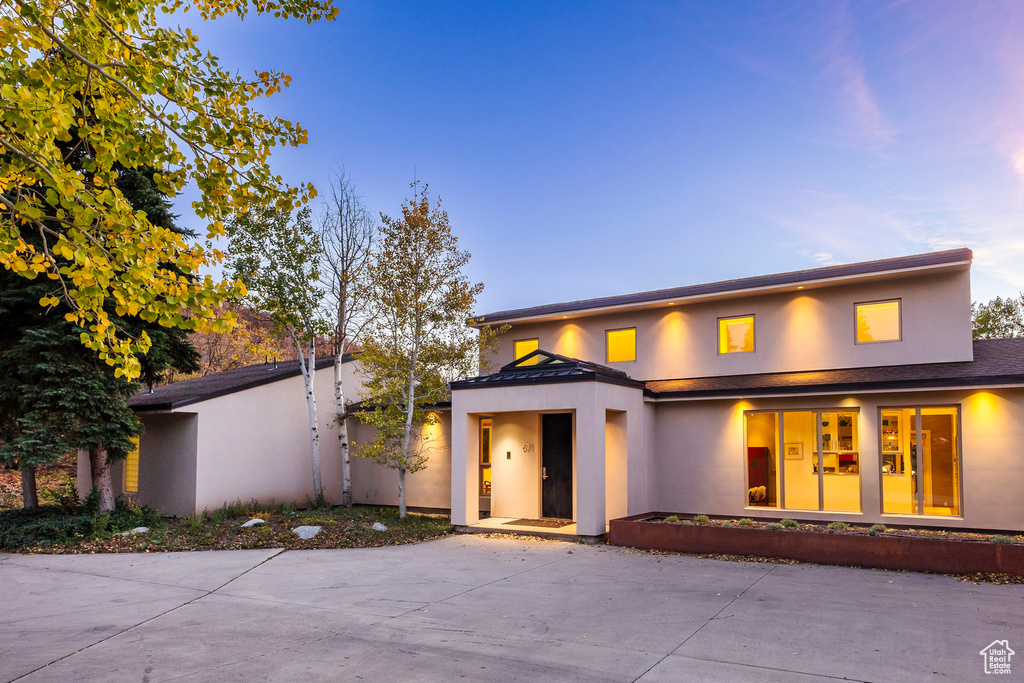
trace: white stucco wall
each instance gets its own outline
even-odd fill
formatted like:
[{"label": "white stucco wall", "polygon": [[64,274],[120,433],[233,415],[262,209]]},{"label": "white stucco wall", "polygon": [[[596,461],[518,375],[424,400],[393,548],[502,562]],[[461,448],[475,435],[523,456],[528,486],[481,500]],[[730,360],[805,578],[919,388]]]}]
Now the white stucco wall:
[{"label": "white stucco wall", "polygon": [[[303,379],[298,376],[189,406],[199,415],[196,505],[198,510],[213,509],[236,499],[285,502],[303,505],[314,499],[312,483],[312,457]],[[320,437],[322,481],[326,500],[333,504],[341,503],[342,471],[338,428],[334,421],[333,368],[317,370],[314,382]],[[425,470],[407,477],[407,504],[414,507],[447,509],[450,504],[449,434],[450,416],[441,411],[442,422],[431,436],[431,463]],[[359,503],[395,505],[398,501],[396,472],[353,456],[352,461],[353,501]],[[361,384],[357,362],[347,362],[343,367],[347,398],[357,400]],[[350,438],[369,438],[373,432],[352,418]]]},{"label": "white stucco wall", "polygon": [[[312,460],[303,379],[297,376],[205,401],[188,407],[198,413],[198,428],[196,506],[198,511],[220,508],[226,502],[255,500],[304,504],[315,499],[312,484]],[[333,412],[330,401],[331,369],[318,371],[314,386],[318,402],[323,467],[328,470],[335,444],[327,428],[328,418]],[[324,476],[324,495],[333,503],[337,496],[331,478]]]},{"label": "white stucco wall", "polygon": [[[749,400],[687,401],[657,404],[657,429],[652,456],[656,474],[656,503],[651,509],[680,513],[804,519],[843,520],[861,523],[882,523],[1024,531],[1024,454],[1017,444],[1024,443],[1024,389],[996,389],[992,390],[883,393],[847,397],[837,396]],[[861,513],[803,511],[746,507],[745,453],[743,415],[744,410],[811,409],[836,407],[859,408]],[[881,514],[881,461],[878,431],[879,408],[910,407],[933,405],[960,405],[962,517]]]},{"label": "white stucco wall", "polygon": [[[641,381],[663,379],[972,360],[969,269],[962,268],[912,276],[773,294],[742,296],[701,303],[684,303],[677,306],[601,315],[569,315],[567,320],[515,324],[498,340],[497,366],[513,361],[513,340],[537,338],[541,349],[598,363],[606,364],[605,330],[636,326],[637,361],[608,364]],[[855,345],[855,303],[897,298],[901,300],[903,341]],[[719,317],[751,315],[755,317],[755,352],[719,355],[717,346]]]},{"label": "white stucco wall", "polygon": [[169,515],[190,515],[196,512],[196,492],[198,417],[195,413],[160,413],[140,415],[146,431],[140,439],[140,459],[137,501]]},{"label": "white stucco wall", "polygon": [[492,421],[491,514],[496,517],[529,518],[540,518],[542,486],[541,479],[541,418],[538,412],[510,412],[494,415]]},{"label": "white stucco wall", "polygon": [[[451,491],[451,413],[446,410],[437,412],[441,422],[433,427],[428,427],[425,434],[424,453],[429,459],[425,469],[406,476],[406,498],[408,507],[446,510],[450,507]],[[359,504],[398,505],[398,470],[392,470],[365,459],[352,457],[353,502]],[[364,425],[353,419],[351,423],[351,433],[356,443],[366,443],[373,439],[375,430],[372,426]]]},{"label": "white stucco wall", "polygon": [[[312,480],[312,453],[303,379],[299,375],[189,405],[170,413],[140,413],[148,432],[141,441],[139,501],[171,514],[197,514],[237,500],[305,504],[314,499]],[[446,510],[450,505],[450,413],[440,410],[441,424],[430,429],[428,450],[431,461],[425,470],[407,477],[409,506]],[[325,497],[332,505],[341,503],[342,469],[338,426],[334,423],[333,366],[318,370],[314,381],[321,453],[321,473]],[[396,472],[352,456],[353,500],[357,503],[396,505],[398,501]],[[343,364],[346,398],[356,401],[362,385],[357,361]],[[350,440],[372,438],[372,430],[350,418]],[[79,467],[85,472],[81,481],[88,482],[87,463]]]},{"label": "white stucco wall", "polygon": [[606,410],[605,426],[606,470],[605,475],[606,497],[605,502],[606,516],[610,519],[626,516],[628,512],[628,439],[627,435],[628,415],[625,411]]}]

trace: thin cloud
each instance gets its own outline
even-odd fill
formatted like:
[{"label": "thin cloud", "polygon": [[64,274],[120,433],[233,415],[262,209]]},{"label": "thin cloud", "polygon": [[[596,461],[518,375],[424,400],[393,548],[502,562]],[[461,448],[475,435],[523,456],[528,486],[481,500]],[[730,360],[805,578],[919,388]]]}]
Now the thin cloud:
[{"label": "thin cloud", "polygon": [[822,26],[827,42],[819,54],[824,64],[823,70],[836,89],[837,105],[851,125],[848,130],[853,133],[852,137],[866,144],[876,152],[895,142],[895,129],[883,114],[875,94],[870,85],[855,22],[846,2],[826,3]]},{"label": "thin cloud", "polygon": [[1024,207],[1012,201],[1001,201],[989,195],[994,205],[979,204],[971,198],[973,191],[954,197],[936,197],[922,203],[920,198],[884,198],[876,202],[860,200],[832,188],[801,189],[788,196],[779,196],[777,206],[759,211],[763,216],[783,229],[790,238],[779,244],[780,248],[793,250],[811,265],[825,265],[964,247],[973,249],[976,298],[984,299],[1024,290],[1024,221]]}]

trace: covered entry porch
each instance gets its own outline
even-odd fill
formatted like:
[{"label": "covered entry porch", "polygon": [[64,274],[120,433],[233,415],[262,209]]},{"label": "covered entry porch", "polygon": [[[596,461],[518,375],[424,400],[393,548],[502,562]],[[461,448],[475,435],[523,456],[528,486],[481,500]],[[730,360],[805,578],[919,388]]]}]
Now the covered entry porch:
[{"label": "covered entry porch", "polygon": [[[469,531],[509,532],[598,538],[607,532],[607,520],[629,514],[631,500],[639,502],[643,486],[643,385],[612,369],[540,351],[536,351],[493,374],[458,382],[452,385],[452,523]],[[632,473],[638,473],[636,482],[631,482]]]}]

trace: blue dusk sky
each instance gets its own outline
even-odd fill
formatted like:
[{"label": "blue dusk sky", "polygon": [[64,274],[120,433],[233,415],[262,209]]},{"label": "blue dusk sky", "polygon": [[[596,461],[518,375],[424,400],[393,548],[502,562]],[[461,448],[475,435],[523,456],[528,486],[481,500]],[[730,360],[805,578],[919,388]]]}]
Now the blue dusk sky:
[{"label": "blue dusk sky", "polygon": [[311,181],[324,190],[333,167],[343,162],[370,209],[396,215],[415,175],[442,198],[460,243],[474,254],[468,274],[486,284],[479,312],[675,286],[965,246],[974,249],[973,298],[979,301],[1024,290],[1024,2],[926,0],[885,2],[502,2],[339,2],[338,20],[319,24],[259,18],[192,24],[204,47],[242,74],[273,68],[292,75],[292,86],[260,104],[262,112],[300,122],[309,132],[309,145],[276,152],[272,166],[291,183]]}]

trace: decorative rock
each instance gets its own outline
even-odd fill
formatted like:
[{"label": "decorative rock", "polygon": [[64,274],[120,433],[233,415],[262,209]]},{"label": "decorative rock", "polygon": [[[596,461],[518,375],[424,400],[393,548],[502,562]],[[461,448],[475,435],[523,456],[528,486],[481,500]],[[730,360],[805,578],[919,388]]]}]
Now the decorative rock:
[{"label": "decorative rock", "polygon": [[257,525],[264,524],[266,520],[259,518],[253,518],[246,522],[241,525],[242,528],[248,528]]},{"label": "decorative rock", "polygon": [[375,522],[371,527],[372,530],[379,531],[387,531],[389,527],[379,522]]},{"label": "decorative rock", "polygon": [[136,527],[129,531],[123,532],[117,535],[126,536],[130,536],[148,532],[151,530],[147,527]]},{"label": "decorative rock", "polygon": [[292,530],[300,539],[305,540],[313,538],[321,531],[322,527],[318,526],[300,526]]}]

